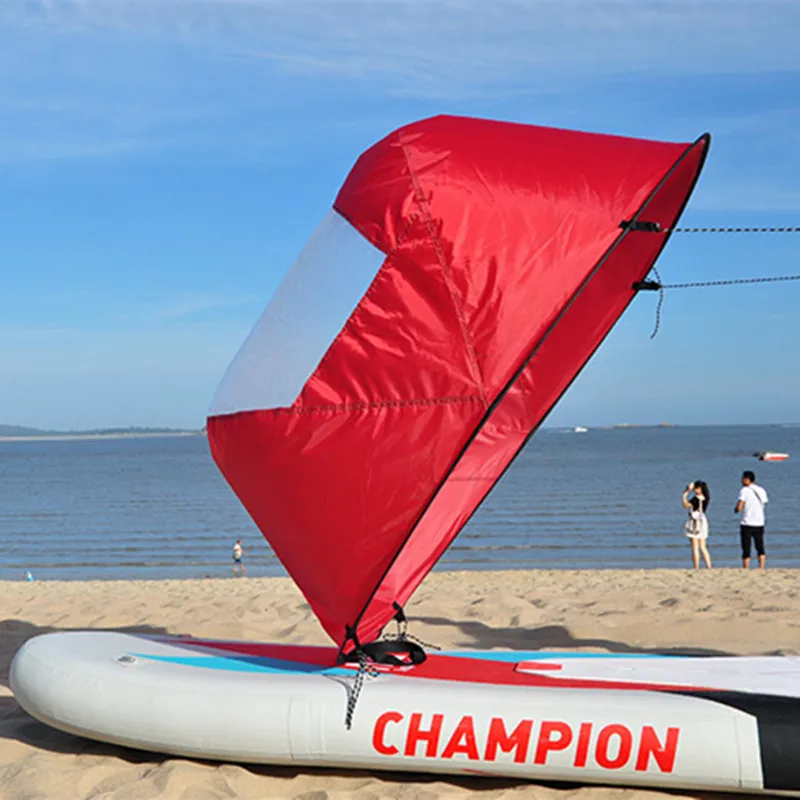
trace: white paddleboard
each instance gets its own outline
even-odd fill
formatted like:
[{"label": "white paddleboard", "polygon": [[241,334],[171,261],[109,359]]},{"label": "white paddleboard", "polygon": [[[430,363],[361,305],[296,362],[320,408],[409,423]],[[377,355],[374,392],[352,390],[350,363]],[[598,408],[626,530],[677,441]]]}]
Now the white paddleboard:
[{"label": "white paddleboard", "polygon": [[344,723],[358,672],[354,665],[337,666],[335,648],[202,640],[97,632],[43,634],[25,643],[13,661],[9,679],[17,700],[28,713],[52,727],[89,738],[162,753],[243,762],[507,776],[524,779],[773,793],[800,793],[800,659],[789,657],[719,658],[527,652],[431,653],[422,665],[378,666],[365,681],[353,707],[351,728]]}]

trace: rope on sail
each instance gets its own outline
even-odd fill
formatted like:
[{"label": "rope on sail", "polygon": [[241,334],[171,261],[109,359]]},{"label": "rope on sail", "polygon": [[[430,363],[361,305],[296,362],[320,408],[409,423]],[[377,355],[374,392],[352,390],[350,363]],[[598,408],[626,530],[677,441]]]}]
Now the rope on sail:
[{"label": "rope on sail", "polygon": [[[659,297],[656,309],[654,329],[650,336],[653,340],[659,331],[665,290],[736,285],[800,280],[800,275],[778,276],[691,282],[672,284],[663,284],[657,269],[653,267],[653,272],[658,280],[646,280],[634,283],[631,287],[636,291],[659,291]],[[735,227],[677,227],[672,229],[662,228],[658,222],[623,220],[620,224],[621,228],[642,232],[657,233],[800,233],[800,226]]]},{"label": "rope on sail", "polygon": [[796,233],[800,233],[800,226],[796,227],[784,227],[774,226],[772,227],[678,227],[671,230],[677,233],[783,233],[787,232]]},{"label": "rope on sail", "polygon": [[401,606],[395,601],[393,605],[396,611],[394,619],[397,624],[397,631],[395,636],[391,638],[395,641],[411,641],[415,642],[424,648],[438,650],[442,649],[437,645],[425,642],[418,637],[408,632],[408,620]]},{"label": "rope on sail", "polygon": [[637,291],[659,291],[659,297],[656,309],[654,329],[650,336],[651,339],[655,338],[660,326],[661,316],[665,290],[706,287],[716,287],[721,286],[789,281],[795,281],[800,280],[800,274],[796,275],[721,280],[692,282],[673,284],[662,284],[656,268],[652,269],[658,279],[657,281],[645,281],[634,283],[632,288]]}]

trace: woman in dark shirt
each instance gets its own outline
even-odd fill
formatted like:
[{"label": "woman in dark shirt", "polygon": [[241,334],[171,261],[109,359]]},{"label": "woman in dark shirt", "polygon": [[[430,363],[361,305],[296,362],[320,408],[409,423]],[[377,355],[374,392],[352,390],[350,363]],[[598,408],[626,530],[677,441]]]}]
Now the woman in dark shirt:
[{"label": "woman in dark shirt", "polygon": [[710,500],[710,493],[707,483],[703,481],[695,481],[685,488],[682,497],[683,507],[689,510],[689,519],[686,524],[685,531],[691,545],[693,565],[695,569],[699,569],[701,554],[707,568],[712,567],[710,554],[707,545],[709,526],[706,513]]}]

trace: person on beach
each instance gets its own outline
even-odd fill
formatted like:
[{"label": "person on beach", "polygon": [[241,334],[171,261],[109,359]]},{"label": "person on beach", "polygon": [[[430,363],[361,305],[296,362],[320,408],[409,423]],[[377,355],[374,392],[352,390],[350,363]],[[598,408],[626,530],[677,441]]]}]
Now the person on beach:
[{"label": "person on beach", "polygon": [[233,573],[236,574],[238,570],[243,577],[246,573],[246,570],[242,560],[244,555],[244,551],[241,543],[241,539],[238,539],[234,545],[233,550]]},{"label": "person on beach", "polygon": [[764,570],[766,557],[764,543],[765,515],[765,506],[768,501],[767,492],[760,486],[755,483],[755,473],[748,470],[743,473],[741,480],[742,485],[735,508],[735,513],[740,515],[740,537],[742,553],[743,568],[748,569],[750,564],[751,546],[754,542],[759,562],[759,568]]},{"label": "person on beach", "polygon": [[685,528],[686,535],[690,541],[694,569],[700,569],[700,555],[708,569],[712,568],[711,558],[707,545],[707,541],[709,533],[709,525],[706,513],[710,500],[710,491],[706,482],[698,480],[687,485],[683,491],[682,500],[683,507],[689,510],[689,516]]}]

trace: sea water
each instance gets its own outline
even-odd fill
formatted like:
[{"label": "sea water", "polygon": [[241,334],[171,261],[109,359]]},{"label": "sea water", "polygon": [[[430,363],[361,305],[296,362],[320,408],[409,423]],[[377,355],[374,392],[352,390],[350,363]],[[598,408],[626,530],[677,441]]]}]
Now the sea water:
[{"label": "sea water", "polygon": [[[685,568],[691,565],[689,544],[682,530],[687,515],[680,502],[683,487],[692,480],[705,479],[711,490],[709,546],[716,566],[739,566],[738,519],[734,514],[742,470],[752,469],[769,494],[767,532],[768,566],[800,567],[800,426],[695,427],[592,429],[585,433],[544,429],[535,435],[437,565],[437,569],[584,568]],[[243,539],[248,576],[281,575],[286,573],[214,465],[204,436],[43,441],[0,441],[0,579],[33,580],[221,577],[232,575],[231,549],[236,539]],[[789,452],[795,457],[783,463],[758,462],[751,454],[765,449]]]}]

